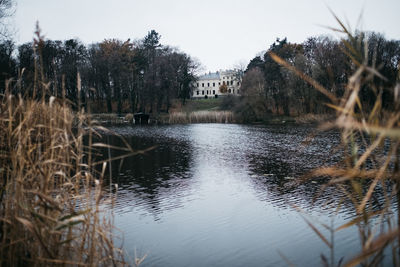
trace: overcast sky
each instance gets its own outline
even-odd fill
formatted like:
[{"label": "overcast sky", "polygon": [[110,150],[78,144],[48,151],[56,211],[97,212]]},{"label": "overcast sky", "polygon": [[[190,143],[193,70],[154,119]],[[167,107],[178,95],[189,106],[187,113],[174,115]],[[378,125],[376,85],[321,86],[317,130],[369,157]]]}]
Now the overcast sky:
[{"label": "overcast sky", "polygon": [[17,32],[15,38],[18,44],[32,40],[36,21],[38,21],[46,38],[62,40],[73,38],[78,38],[87,44],[104,40],[105,38],[136,39],[144,37],[151,28],[162,34],[161,43],[176,47],[201,61],[205,71],[214,71],[220,69],[232,68],[241,61],[246,63],[258,53],[268,48],[277,38],[287,37],[289,42],[303,42],[307,37],[330,33],[337,36],[324,26],[338,26],[327,7],[329,6],[340,18],[346,20],[354,28],[363,9],[363,18],[360,26],[362,30],[374,30],[385,34],[387,39],[400,39],[400,0],[254,0],[111,0],[18,0],[14,21]]}]

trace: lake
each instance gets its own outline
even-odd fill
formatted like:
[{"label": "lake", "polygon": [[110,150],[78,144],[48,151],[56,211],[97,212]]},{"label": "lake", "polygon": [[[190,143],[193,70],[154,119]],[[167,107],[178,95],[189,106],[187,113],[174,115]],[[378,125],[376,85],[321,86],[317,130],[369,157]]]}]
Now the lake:
[{"label": "lake", "polygon": [[[324,223],[337,228],[352,216],[351,204],[345,202],[339,212],[334,211],[341,192],[329,188],[314,201],[323,183],[314,181],[296,183],[312,169],[324,165],[334,164],[340,157],[336,149],[340,142],[339,133],[332,131],[319,133],[311,139],[316,132],[314,127],[286,125],[272,126],[252,126],[229,124],[193,124],[184,125],[136,127],[111,127],[110,129],[123,136],[134,149],[143,149],[156,145],[154,150],[112,164],[114,182],[119,184],[118,196],[115,211],[115,224],[124,234],[124,247],[130,257],[148,255],[141,266],[288,266],[287,260],[299,266],[321,266],[321,252],[329,259],[330,251],[307,224],[303,216],[309,219],[331,241],[330,233],[318,223]],[[355,227],[334,233],[335,261],[346,255],[345,260],[359,251],[359,239]],[[117,137],[107,136],[107,141],[114,145],[123,144]],[[114,156],[119,152],[111,151]],[[331,199],[333,194],[337,200]]]}]

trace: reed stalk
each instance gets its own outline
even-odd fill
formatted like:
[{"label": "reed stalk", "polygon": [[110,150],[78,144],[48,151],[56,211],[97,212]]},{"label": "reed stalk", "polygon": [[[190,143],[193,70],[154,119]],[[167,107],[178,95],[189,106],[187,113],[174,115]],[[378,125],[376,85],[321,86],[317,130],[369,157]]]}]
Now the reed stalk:
[{"label": "reed stalk", "polygon": [[169,124],[173,124],[196,123],[234,123],[234,116],[232,111],[195,111],[190,113],[182,112],[174,112],[169,114],[168,121]]},{"label": "reed stalk", "polygon": [[[276,55],[271,53],[271,57],[279,64],[290,70],[327,97],[332,102],[327,104],[336,111],[336,119],[322,125],[321,129],[338,129],[341,134],[341,141],[342,161],[335,166],[321,167],[312,172],[311,176],[317,179],[322,178],[329,178],[329,182],[321,188],[321,195],[327,186],[335,186],[342,190],[346,197],[337,202],[347,201],[351,203],[353,208],[353,217],[345,224],[335,228],[321,225],[333,234],[349,227],[357,227],[360,239],[361,249],[358,255],[345,261],[345,266],[374,266],[383,264],[384,255],[390,255],[393,266],[399,266],[400,216],[399,210],[400,198],[400,103],[399,95],[400,87],[400,65],[396,84],[393,88],[382,86],[382,81],[388,80],[379,73],[378,66],[374,65],[375,60],[368,57],[368,44],[358,38],[334,15],[340,27],[334,30],[345,35],[342,40],[345,53],[352,59],[354,72],[349,79],[344,95],[339,99],[329,90]],[[316,225],[306,221],[312,229],[328,246],[332,252],[330,260],[322,254],[323,266],[336,266],[341,265],[342,261],[336,262],[333,255],[334,244],[321,233]],[[372,90],[377,98],[372,108],[363,104],[360,95],[361,88]],[[385,109],[382,104],[382,95],[384,91],[393,95],[393,102]],[[378,206],[376,205],[377,199],[381,199]]]},{"label": "reed stalk", "polygon": [[[110,159],[95,162],[95,149],[106,145],[93,143],[93,136],[98,134],[96,128],[85,111],[81,108],[79,99],[76,111],[72,110],[64,95],[61,100],[49,95],[48,87],[50,83],[46,82],[40,70],[36,69],[33,99],[10,94],[13,85],[21,86],[21,76],[15,81],[8,81],[5,94],[0,96],[0,266],[127,266],[123,252],[115,243],[118,237],[113,224],[112,207],[107,209],[105,203],[114,203],[113,196],[103,189],[106,165]],[[78,97],[81,89],[79,73],[77,79]],[[38,30],[36,44],[43,41]],[[102,165],[102,171],[95,171],[98,164]]]}]

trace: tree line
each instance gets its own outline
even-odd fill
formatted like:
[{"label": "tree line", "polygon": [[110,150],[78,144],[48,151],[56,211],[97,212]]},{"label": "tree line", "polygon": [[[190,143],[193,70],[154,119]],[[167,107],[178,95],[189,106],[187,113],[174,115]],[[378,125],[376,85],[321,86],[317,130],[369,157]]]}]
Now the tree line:
[{"label": "tree line", "polygon": [[[134,41],[129,40],[107,39],[102,42],[86,45],[76,39],[62,41],[56,40],[44,40],[37,31],[37,37],[34,41],[17,46],[12,41],[3,38],[0,42],[0,94],[6,90],[6,81],[12,80],[8,87],[16,94],[28,97],[46,97],[50,95],[67,98],[75,107],[79,101],[86,106],[90,103],[93,112],[144,112],[149,113],[168,112],[174,99],[179,99],[184,103],[191,95],[199,64],[188,55],[174,48],[160,44],[161,35],[152,29],[144,38]],[[368,64],[373,65],[384,78],[363,86],[361,96],[364,106],[372,105],[379,98],[385,108],[389,108],[395,93],[392,89],[398,80],[400,56],[400,40],[387,40],[383,35],[372,32],[365,33],[359,32],[351,39],[336,40],[326,36],[312,37],[301,43],[290,43],[286,38],[277,40],[264,52],[252,59],[247,66],[240,89],[242,96],[238,98],[227,97],[223,102],[224,109],[233,109],[245,121],[262,120],[273,114],[296,115],[310,113],[328,113],[332,110],[325,104],[330,101],[310,85],[287,69],[277,64],[271,57],[271,51],[320,84],[336,97],[341,99],[349,77],[362,62],[364,53],[368,53]],[[361,54],[348,48],[359,46]],[[45,85],[43,90],[38,90],[37,84]],[[78,93],[78,72],[80,76],[80,89]]]},{"label": "tree line", "polygon": [[[107,39],[101,42],[89,45],[85,45],[77,39],[63,40],[44,40],[37,31],[34,41],[17,46],[10,40],[1,40],[0,45],[0,92],[3,93],[6,88],[6,81],[17,76],[9,86],[16,94],[28,97],[45,97],[51,95],[58,97],[67,97],[75,107],[79,100],[84,106],[91,102],[91,107],[98,112],[142,112],[157,113],[163,111],[168,112],[173,99],[179,99],[183,102],[190,97],[191,89],[199,64],[188,55],[172,47],[159,44],[161,35],[152,29],[145,37],[137,41],[112,39]],[[37,84],[44,85],[44,90],[38,90]],[[78,72],[80,77],[80,90],[78,93]]]},{"label": "tree line", "polygon": [[[373,66],[385,79],[377,78],[372,82],[363,86],[361,90],[361,100],[365,106],[371,108],[377,98],[381,100],[382,105],[386,108],[390,108],[395,93],[393,89],[398,81],[400,57],[400,40],[388,40],[381,34],[373,32],[358,32],[355,37],[341,40],[336,40],[326,36],[312,37],[300,44],[288,42],[287,38],[276,40],[265,53],[255,57],[250,61],[244,74],[241,90],[243,96],[239,99],[226,99],[225,106],[230,106],[241,116],[244,121],[262,120],[271,114],[294,115],[309,113],[328,113],[333,111],[326,104],[329,100],[310,85],[290,71],[276,63],[271,56],[271,52],[277,55],[306,75],[312,78],[324,87],[337,98],[341,98],[349,78],[363,61],[364,53],[368,54],[368,64]],[[360,47],[359,51],[353,51],[350,47]]]}]

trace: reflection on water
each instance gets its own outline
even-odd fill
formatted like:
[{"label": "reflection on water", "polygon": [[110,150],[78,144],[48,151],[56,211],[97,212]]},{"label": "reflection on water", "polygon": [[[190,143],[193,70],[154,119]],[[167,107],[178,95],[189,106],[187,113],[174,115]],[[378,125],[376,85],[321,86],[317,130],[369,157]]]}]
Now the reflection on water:
[{"label": "reflection on water", "polygon": [[[311,201],[321,186],[311,182],[298,185],[294,181],[310,170],[323,164],[330,164],[338,160],[332,151],[339,141],[338,133],[332,132],[319,134],[311,143],[304,146],[303,142],[313,129],[299,126],[275,126],[263,127],[217,124],[196,124],[155,127],[124,127],[111,129],[125,137],[132,147],[139,149],[157,145],[155,149],[144,154],[125,159],[122,164],[115,162],[112,166],[115,181],[119,186],[116,214],[116,225],[125,232],[125,248],[133,257],[135,249],[140,253],[149,255],[142,266],[286,266],[285,262],[279,255],[278,250],[300,266],[319,265],[320,253],[328,254],[326,247],[308,227],[292,205],[296,205],[329,225],[332,221],[338,225],[343,222],[346,212],[336,215],[329,209],[324,209],[324,202],[332,192],[327,191],[318,203]],[[339,257],[347,254],[358,245],[356,235],[351,235],[348,230],[336,234]],[[120,145],[120,140],[110,136],[109,141],[114,145]]]}]

